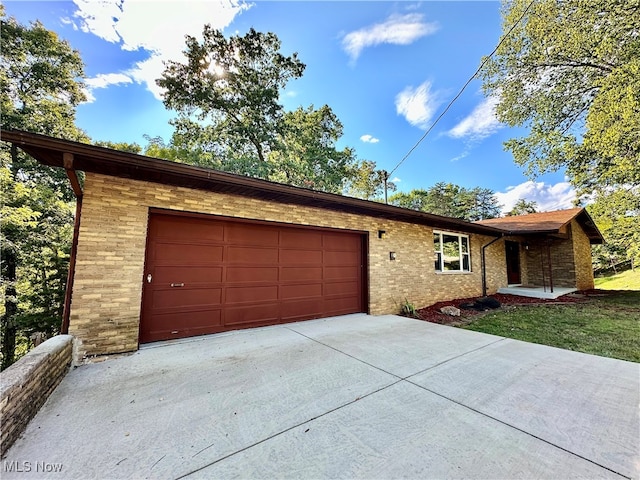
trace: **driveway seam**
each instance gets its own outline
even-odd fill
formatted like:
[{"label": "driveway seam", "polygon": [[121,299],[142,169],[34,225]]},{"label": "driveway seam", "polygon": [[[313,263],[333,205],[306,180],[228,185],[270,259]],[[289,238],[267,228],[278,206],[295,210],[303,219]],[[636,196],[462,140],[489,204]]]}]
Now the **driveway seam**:
[{"label": "driveway seam", "polygon": [[631,480],[631,478],[611,468],[594,461],[570,450],[538,436],[532,433],[522,429],[505,421],[490,415],[435,391],[407,379],[403,380],[426,391],[458,405],[480,415],[500,423],[508,427],[518,431],[558,449],[613,473],[625,479]]},{"label": "driveway seam", "polygon": [[405,381],[411,384],[431,393],[483,416],[491,419],[536,439],[604,469],[618,475],[622,478],[628,479],[632,478],[623,474],[560,446],[497,418],[475,409],[437,392],[429,389],[410,380],[411,378],[438,367],[449,362],[478,351],[506,340],[512,340],[505,337],[501,337],[494,341],[465,352],[450,358],[405,377],[394,374],[345,352],[341,350],[295,330],[289,327],[283,327],[306,338],[342,354],[380,371],[393,376],[399,379],[398,381],[373,393],[383,390],[402,381]]},{"label": "driveway seam", "polygon": [[[403,381],[403,380],[396,376],[397,380],[374,391],[358,397],[353,400],[326,411],[316,416],[298,423],[279,432],[273,434],[260,440],[217,459],[205,465],[177,477],[173,480],[179,480],[190,476],[229,458],[252,448],[288,432],[301,426],[309,423],[353,404],[363,399],[378,393],[391,387]],[[212,444],[193,455],[192,458],[196,456],[214,445]]]}]

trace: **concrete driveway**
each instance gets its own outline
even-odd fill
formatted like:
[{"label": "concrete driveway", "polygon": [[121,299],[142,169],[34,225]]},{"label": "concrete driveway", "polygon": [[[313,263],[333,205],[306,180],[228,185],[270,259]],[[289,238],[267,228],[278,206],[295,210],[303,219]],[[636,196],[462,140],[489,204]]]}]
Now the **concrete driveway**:
[{"label": "concrete driveway", "polygon": [[639,364],[592,356],[393,316],[349,316],[236,332],[149,346],[132,355],[81,367],[70,372],[2,461],[2,478],[106,479],[111,478],[299,478],[638,478],[640,474]]}]

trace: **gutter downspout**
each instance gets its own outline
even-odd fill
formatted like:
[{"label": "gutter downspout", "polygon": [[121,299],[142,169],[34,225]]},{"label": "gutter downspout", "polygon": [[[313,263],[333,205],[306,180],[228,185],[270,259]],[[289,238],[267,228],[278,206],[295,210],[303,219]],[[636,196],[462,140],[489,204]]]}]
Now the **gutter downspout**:
[{"label": "gutter downspout", "polygon": [[73,167],[74,159],[73,154],[68,153],[64,153],[63,156],[64,167],[71,184],[72,189],[76,198],[76,210],[75,214],[73,235],[70,256],[69,268],[68,273],[65,294],[63,314],[61,329],[61,334],[68,334],[70,318],[70,311],[72,294],[74,281],[80,223],[83,194],[75,169]]},{"label": "gutter downspout", "polygon": [[500,234],[502,235],[494,239],[490,242],[483,246],[481,251],[482,261],[482,295],[484,298],[487,294],[487,289],[486,268],[486,256],[485,249],[490,246],[494,243],[503,238],[504,238],[505,234]]}]

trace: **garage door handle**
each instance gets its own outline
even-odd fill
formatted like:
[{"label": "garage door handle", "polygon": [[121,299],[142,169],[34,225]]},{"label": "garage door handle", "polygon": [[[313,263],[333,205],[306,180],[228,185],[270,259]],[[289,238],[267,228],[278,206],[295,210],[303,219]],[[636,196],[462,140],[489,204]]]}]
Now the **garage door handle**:
[{"label": "garage door handle", "polygon": [[173,287],[184,287],[184,283],[171,283],[170,286]]}]

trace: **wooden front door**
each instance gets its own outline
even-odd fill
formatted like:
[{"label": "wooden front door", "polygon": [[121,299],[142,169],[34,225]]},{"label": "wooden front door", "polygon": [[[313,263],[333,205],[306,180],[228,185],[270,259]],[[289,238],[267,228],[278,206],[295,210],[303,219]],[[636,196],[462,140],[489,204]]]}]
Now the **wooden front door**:
[{"label": "wooden front door", "polygon": [[506,256],[507,273],[508,279],[508,284],[521,284],[520,261],[520,250],[518,242],[507,241],[505,242]]}]

